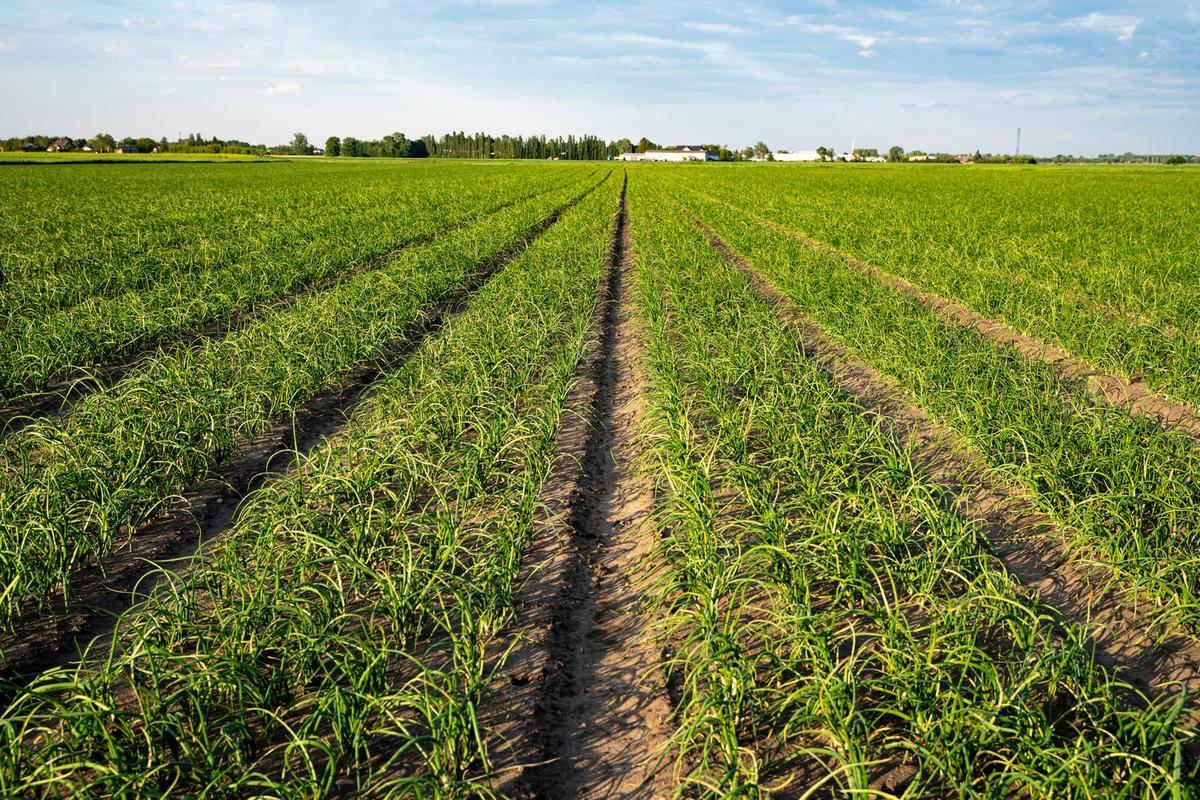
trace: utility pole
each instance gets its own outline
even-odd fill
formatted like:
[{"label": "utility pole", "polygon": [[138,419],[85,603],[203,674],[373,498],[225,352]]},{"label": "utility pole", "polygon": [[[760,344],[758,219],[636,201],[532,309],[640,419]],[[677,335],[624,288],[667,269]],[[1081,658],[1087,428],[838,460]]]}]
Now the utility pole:
[{"label": "utility pole", "polygon": [[1016,149],[1015,156],[1018,156],[1020,154],[1020,150],[1021,128],[1018,126],[1017,130]]}]

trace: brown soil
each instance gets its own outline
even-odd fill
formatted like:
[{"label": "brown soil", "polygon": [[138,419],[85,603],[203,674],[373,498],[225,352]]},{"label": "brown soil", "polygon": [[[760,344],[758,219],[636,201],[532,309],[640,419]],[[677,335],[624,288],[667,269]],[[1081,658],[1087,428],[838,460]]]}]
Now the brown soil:
[{"label": "brown soil", "polygon": [[506,796],[533,798],[649,798],[670,796],[674,785],[664,755],[671,732],[671,706],[661,682],[660,660],[643,604],[650,575],[645,563],[654,546],[653,534],[643,526],[653,504],[650,482],[636,472],[641,450],[637,443],[645,381],[638,368],[642,355],[628,307],[624,303],[631,263],[624,191],[593,342],[567,404],[566,418],[558,437],[559,455],[543,496],[547,511],[540,522],[529,572],[516,600],[518,642],[508,661],[508,678],[497,697],[507,711],[495,730],[506,742],[494,754],[501,790]]},{"label": "brown soil", "polygon": [[1021,332],[1003,323],[978,314],[961,304],[920,288],[906,280],[875,267],[827,244],[807,237],[756,215],[751,215],[756,222],[803,243],[815,251],[838,258],[848,265],[893,289],[914,298],[924,307],[935,312],[961,326],[975,331],[986,339],[998,345],[1011,347],[1028,359],[1042,362],[1053,368],[1059,376],[1068,381],[1082,383],[1095,396],[1132,413],[1156,420],[1166,428],[1183,431],[1200,439],[1200,413],[1190,406],[1152,391],[1138,375],[1128,379],[1098,369],[1054,344]]},{"label": "brown soil", "polygon": [[741,270],[766,302],[799,333],[805,355],[815,361],[851,399],[879,418],[896,440],[911,447],[911,457],[928,477],[953,493],[957,512],[976,523],[1003,564],[1022,584],[1032,589],[1063,618],[1087,632],[1099,663],[1115,671],[1130,684],[1152,696],[1184,686],[1192,692],[1200,688],[1200,644],[1157,609],[1140,609],[1131,603],[1107,569],[1070,560],[1061,528],[1040,511],[1024,491],[991,475],[981,454],[926,414],[885,377],[826,336],[819,325],[799,312],[787,297],[710,229],[692,217],[726,259]]},{"label": "brown soil", "polygon": [[16,432],[41,418],[66,413],[72,406],[88,396],[113,385],[163,351],[170,352],[202,346],[208,340],[220,338],[249,324],[276,310],[291,306],[306,297],[328,290],[361,274],[381,268],[400,254],[437,240],[485,216],[498,213],[529,197],[511,199],[477,214],[466,217],[435,233],[418,237],[356,262],[345,268],[245,310],[235,311],[218,319],[182,332],[140,343],[121,357],[105,364],[52,379],[44,389],[0,407],[0,439]]},{"label": "brown soil", "polygon": [[596,183],[527,231],[512,247],[487,262],[471,278],[418,317],[407,332],[393,344],[384,358],[344,375],[338,385],[323,390],[291,415],[257,438],[246,441],[213,477],[187,488],[166,516],[135,531],[125,545],[98,562],[72,574],[70,595],[49,600],[50,611],[38,611],[32,603],[13,631],[0,634],[0,650],[4,660],[0,678],[16,685],[45,670],[77,661],[82,648],[111,632],[119,614],[135,602],[146,597],[162,575],[184,569],[207,542],[221,535],[236,522],[238,504],[246,495],[271,478],[292,469],[300,456],[342,429],[351,413],[367,396],[376,379],[404,362],[423,342],[466,306],[472,296],[497,272],[573,206],[598,187]]}]

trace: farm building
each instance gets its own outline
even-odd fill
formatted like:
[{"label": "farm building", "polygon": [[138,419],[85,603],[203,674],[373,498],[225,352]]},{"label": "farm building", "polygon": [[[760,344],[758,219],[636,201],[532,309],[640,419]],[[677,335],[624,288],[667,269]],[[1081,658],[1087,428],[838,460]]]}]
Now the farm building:
[{"label": "farm building", "polygon": [[133,154],[139,152],[137,146],[133,144],[118,144],[115,148],[113,152],[119,154]]},{"label": "farm building", "polygon": [[62,138],[58,138],[47,147],[47,152],[56,152],[65,151],[73,149],[73,144],[70,139]]},{"label": "farm building", "polygon": [[806,162],[813,161],[820,161],[824,158],[814,150],[801,150],[803,151],[783,152],[775,152],[773,155],[775,161],[802,161]]},{"label": "farm building", "polygon": [[653,150],[642,153],[633,152],[621,154],[619,158],[623,161],[719,161],[719,154],[714,150],[708,150],[699,146],[677,146],[671,149],[659,150]]}]

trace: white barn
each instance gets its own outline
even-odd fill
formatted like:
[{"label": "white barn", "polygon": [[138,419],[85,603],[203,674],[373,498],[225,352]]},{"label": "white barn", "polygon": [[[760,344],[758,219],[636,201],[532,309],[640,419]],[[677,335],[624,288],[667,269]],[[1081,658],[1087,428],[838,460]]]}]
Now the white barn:
[{"label": "white barn", "polygon": [[708,150],[699,146],[681,146],[663,150],[653,150],[642,153],[633,152],[621,154],[618,158],[623,161],[669,161],[673,162],[692,161],[719,161],[719,154],[714,150]]},{"label": "white barn", "polygon": [[801,150],[803,151],[783,152],[776,152],[772,154],[775,161],[812,162],[823,160],[816,150]]}]

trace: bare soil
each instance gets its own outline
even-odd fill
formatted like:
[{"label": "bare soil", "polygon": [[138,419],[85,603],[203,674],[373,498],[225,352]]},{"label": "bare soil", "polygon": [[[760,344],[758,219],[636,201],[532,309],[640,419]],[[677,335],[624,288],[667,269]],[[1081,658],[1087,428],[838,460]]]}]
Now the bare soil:
[{"label": "bare soil", "polygon": [[953,494],[955,511],[976,523],[1007,570],[1065,619],[1087,633],[1099,663],[1119,674],[1125,680],[1151,697],[1183,687],[1194,693],[1200,686],[1200,644],[1159,609],[1142,609],[1130,602],[1109,571],[1097,565],[1082,564],[1065,550],[1063,530],[1037,508],[1026,492],[991,475],[981,454],[927,414],[888,379],[829,338],[818,324],[802,314],[785,295],[715,233],[692,217],[726,259],[742,271],[763,299],[798,332],[806,356],[816,362],[852,400],[877,417],[899,443],[911,446],[912,460],[934,481]]},{"label": "bare soil", "polygon": [[590,187],[527,231],[510,249],[495,256],[466,281],[416,318],[405,335],[395,341],[384,358],[346,374],[336,386],[328,387],[260,436],[248,441],[213,476],[186,489],[167,515],[134,531],[124,545],[97,563],[81,568],[72,577],[70,594],[49,599],[49,611],[39,611],[32,602],[12,633],[0,633],[0,651],[4,658],[0,679],[15,687],[45,670],[75,662],[90,643],[111,633],[119,615],[136,601],[146,598],[164,575],[185,569],[194,557],[202,557],[202,547],[228,530],[237,520],[239,502],[255,488],[293,468],[302,455],[341,430],[356,407],[365,400],[377,378],[406,361],[424,341],[461,310],[492,276],[600,184]]},{"label": "bare soil", "polygon": [[652,798],[669,796],[674,787],[664,755],[671,732],[672,708],[662,682],[660,654],[655,644],[644,604],[651,573],[647,560],[655,544],[651,530],[643,525],[654,503],[650,482],[636,471],[640,456],[637,438],[642,412],[645,380],[639,369],[642,353],[625,298],[631,261],[624,191],[596,324],[597,333],[568,402],[565,422],[558,436],[559,455],[543,496],[546,507],[530,557],[532,566],[517,598],[518,643],[508,661],[507,685],[499,687],[499,699],[506,711],[495,730],[507,743],[494,754],[504,795],[525,798]]}]

